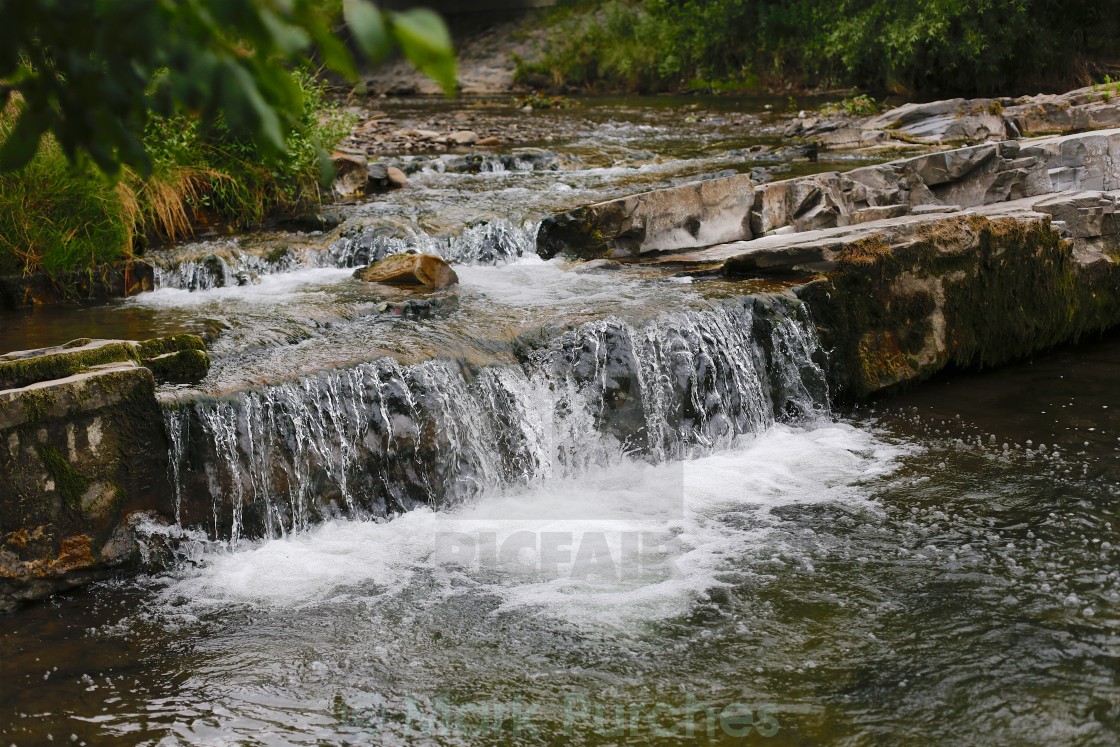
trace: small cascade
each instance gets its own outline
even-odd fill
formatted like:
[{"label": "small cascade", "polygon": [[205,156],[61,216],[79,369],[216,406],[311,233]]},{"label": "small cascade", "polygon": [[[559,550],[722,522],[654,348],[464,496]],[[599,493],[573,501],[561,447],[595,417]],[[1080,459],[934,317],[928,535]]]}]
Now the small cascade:
[{"label": "small cascade", "polygon": [[198,259],[179,261],[169,258],[155,263],[156,287],[196,291],[255,284],[261,276],[308,268],[334,267],[346,268],[363,266],[393,254],[415,252],[435,254],[457,264],[493,265],[502,264],[534,252],[537,223],[530,221],[518,226],[506,220],[496,220],[471,226],[454,236],[435,236],[422,232],[403,237],[381,235],[374,230],[362,231],[337,239],[324,249],[284,248],[263,255],[244,250],[238,245],[215,247],[215,251]]},{"label": "small cascade", "polygon": [[571,170],[581,167],[583,161],[575,154],[561,154],[545,150],[526,148],[503,154],[482,152],[467,154],[444,154],[436,156],[417,155],[382,159],[383,164],[396,166],[409,175],[424,172],[467,174]]},{"label": "small cascade", "polygon": [[405,237],[380,235],[373,231],[366,231],[354,236],[345,236],[332,243],[328,250],[335,266],[343,267],[362,266],[390,255],[409,252],[435,254],[453,263],[479,265],[498,265],[534,253],[537,224],[533,221],[518,226],[506,220],[495,220],[467,227],[460,234],[452,236],[437,236],[421,233]]},{"label": "small cascade", "polygon": [[172,260],[155,264],[155,279],[157,288],[172,288],[191,291],[203,291],[217,288],[249,285],[255,283],[260,276],[290,271],[303,267],[333,266],[329,258],[317,256],[324,252],[285,250],[262,256],[241,250],[236,245],[232,248],[220,250],[198,259],[179,261]]},{"label": "small cascade", "polygon": [[380,517],[425,504],[439,506],[468,500],[489,491],[616,464],[625,455],[656,461],[686,458],[730,446],[739,435],[761,432],[776,421],[813,417],[828,411],[825,376],[818,362],[823,356],[803,307],[786,298],[745,297],[691,310],[667,313],[646,324],[634,325],[612,318],[585,324],[535,348],[517,348],[521,366],[478,367],[442,358],[408,366],[387,358],[245,393],[228,400],[184,403],[166,411],[173,449],[171,469],[183,527],[202,527],[221,539],[283,535],[331,517]]},{"label": "small cascade", "polygon": [[[215,253],[198,260],[183,261],[170,267],[155,264],[155,281],[158,288],[175,288],[192,291],[203,291],[237,284],[236,273],[227,257]],[[249,258],[238,252],[233,255],[243,262]],[[234,265],[242,263],[235,260]]]}]

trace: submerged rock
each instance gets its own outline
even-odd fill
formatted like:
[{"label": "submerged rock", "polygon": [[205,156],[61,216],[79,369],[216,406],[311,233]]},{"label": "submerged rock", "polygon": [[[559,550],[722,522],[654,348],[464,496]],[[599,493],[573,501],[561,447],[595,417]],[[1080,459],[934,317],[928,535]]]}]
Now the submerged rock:
[{"label": "submerged rock", "polygon": [[375,308],[379,313],[394,316],[417,318],[431,316],[433,312],[443,308],[447,305],[445,299],[428,298],[426,299],[412,299],[396,302],[382,302]]},{"label": "submerged rock", "polygon": [[407,286],[421,286],[435,288],[444,288],[458,283],[458,277],[449,264],[441,258],[430,254],[396,254],[377,261],[355,272],[355,277],[364,281]]}]

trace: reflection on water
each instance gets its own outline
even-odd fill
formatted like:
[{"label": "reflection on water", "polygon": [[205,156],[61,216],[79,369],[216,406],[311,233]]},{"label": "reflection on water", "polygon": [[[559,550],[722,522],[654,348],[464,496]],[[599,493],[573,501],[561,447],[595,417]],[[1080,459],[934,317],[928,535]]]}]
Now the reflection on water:
[{"label": "reflection on water", "polygon": [[80,337],[142,340],[157,336],[183,333],[206,334],[207,328],[206,321],[189,314],[173,315],[161,314],[151,309],[127,306],[119,303],[100,303],[51,305],[30,307],[13,311],[0,311],[0,350],[6,352],[58,345]]}]

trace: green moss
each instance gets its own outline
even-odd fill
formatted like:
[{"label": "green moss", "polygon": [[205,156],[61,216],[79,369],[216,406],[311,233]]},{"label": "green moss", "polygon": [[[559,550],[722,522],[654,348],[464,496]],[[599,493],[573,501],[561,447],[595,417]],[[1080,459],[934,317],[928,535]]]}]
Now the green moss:
[{"label": "green moss", "polygon": [[200,336],[188,334],[175,335],[147,340],[139,343],[136,349],[137,354],[141,361],[180,351],[187,350],[206,351],[205,343]]},{"label": "green moss", "polygon": [[[834,391],[842,398],[863,398],[887,388],[919,382],[951,364],[961,367],[984,367],[1004,364],[1120,323],[1120,270],[1104,262],[1084,267],[1073,260],[1071,246],[1044,222],[1009,218],[990,220],[980,216],[963,216],[926,225],[910,240],[885,251],[882,240],[864,239],[841,250],[840,268],[822,280],[799,287],[796,292],[811,308],[826,348],[832,349],[830,376]],[[939,313],[944,333],[944,348],[934,345],[934,316]]]},{"label": "green moss", "polygon": [[271,264],[279,264],[289,257],[292,252],[291,248],[287,246],[281,246],[271,249],[265,256],[265,260]]},{"label": "green moss", "polygon": [[188,349],[166,354],[144,361],[145,367],[149,368],[158,381],[170,383],[196,383],[206,376],[210,366],[210,359],[205,351],[193,349]]},{"label": "green moss", "polygon": [[909,364],[893,334],[889,332],[876,333],[872,332],[863,336],[860,340],[857,348],[863,379],[870,392],[897,384],[905,375],[909,368]]},{"label": "green moss", "polygon": [[132,344],[127,342],[113,342],[89,349],[76,349],[45,355],[8,361],[0,361],[0,389],[17,388],[44,381],[49,381],[74,375],[97,365],[136,360],[136,353]]},{"label": "green moss", "polygon": [[55,483],[55,487],[67,505],[72,508],[80,509],[82,497],[93,483],[73,467],[60,451],[49,445],[39,445],[38,451],[45,467]]},{"label": "green moss", "polygon": [[889,312],[896,322],[900,334],[896,342],[901,351],[911,355],[916,355],[924,349],[929,335],[932,331],[932,323],[931,316],[937,308],[936,299],[929,292],[919,291],[918,292],[898,294],[889,300]]},{"label": "green moss", "polygon": [[20,398],[25,414],[25,422],[33,424],[41,422],[47,418],[56,401],[54,396],[49,389],[23,393]]},{"label": "green moss", "polygon": [[1010,219],[990,221],[980,235],[976,266],[965,279],[945,283],[945,314],[951,338],[952,362],[962,366],[987,366],[998,365],[1062,343],[1076,340],[1093,324],[1092,315],[1084,315],[1069,247],[1047,226]]}]

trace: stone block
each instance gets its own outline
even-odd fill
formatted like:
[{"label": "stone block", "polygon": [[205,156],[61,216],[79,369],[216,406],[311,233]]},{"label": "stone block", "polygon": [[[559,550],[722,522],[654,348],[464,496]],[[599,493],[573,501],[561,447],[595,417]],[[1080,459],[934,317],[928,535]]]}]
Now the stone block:
[{"label": "stone block", "polygon": [[546,259],[561,254],[569,258],[626,257],[649,252],[672,251],[709,246],[751,238],[750,218],[754,197],[754,186],[747,174],[701,181],[595,204],[557,215],[543,221],[537,235],[537,252]]}]

